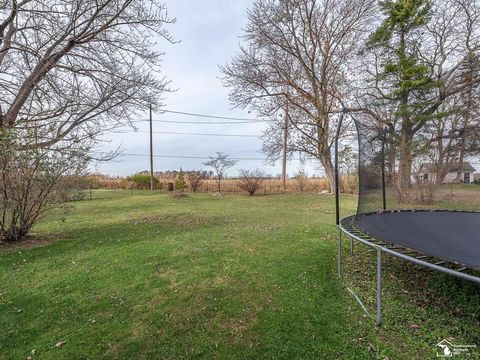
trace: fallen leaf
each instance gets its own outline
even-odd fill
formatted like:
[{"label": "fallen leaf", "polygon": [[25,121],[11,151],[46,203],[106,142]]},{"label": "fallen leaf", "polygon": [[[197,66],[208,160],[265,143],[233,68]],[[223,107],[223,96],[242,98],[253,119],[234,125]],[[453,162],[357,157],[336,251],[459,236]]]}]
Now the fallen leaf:
[{"label": "fallen leaf", "polygon": [[61,348],[66,342],[67,341],[62,341],[64,340],[58,342],[54,345],[58,348]]}]

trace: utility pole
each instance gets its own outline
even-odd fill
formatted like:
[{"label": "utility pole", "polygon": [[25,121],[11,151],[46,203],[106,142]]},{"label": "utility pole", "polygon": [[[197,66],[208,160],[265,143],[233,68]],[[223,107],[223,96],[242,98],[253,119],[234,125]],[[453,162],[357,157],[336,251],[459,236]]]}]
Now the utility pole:
[{"label": "utility pole", "polygon": [[286,171],[287,155],[288,133],[289,108],[288,99],[287,97],[285,107],[285,125],[284,130],[283,149],[282,170],[282,177],[283,193],[287,192],[286,191]]},{"label": "utility pole", "polygon": [[150,116],[149,120],[150,126],[150,188],[152,192],[154,189],[154,182],[153,163],[153,129],[152,110],[152,106],[150,103]]}]

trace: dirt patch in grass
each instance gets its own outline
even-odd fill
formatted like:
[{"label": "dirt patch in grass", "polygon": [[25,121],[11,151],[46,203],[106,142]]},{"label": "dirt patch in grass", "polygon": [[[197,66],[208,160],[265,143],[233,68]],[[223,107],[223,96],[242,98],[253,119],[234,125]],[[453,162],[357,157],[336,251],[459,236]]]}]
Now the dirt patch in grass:
[{"label": "dirt patch in grass", "polygon": [[269,224],[261,223],[251,223],[249,224],[242,224],[239,228],[253,232],[258,233],[262,233],[274,232],[283,229],[287,226],[283,223],[267,223]]},{"label": "dirt patch in grass", "polygon": [[188,193],[180,192],[173,192],[169,194],[170,198],[175,199],[184,199],[189,198],[189,194]]},{"label": "dirt patch in grass", "polygon": [[252,316],[248,318],[236,319],[227,319],[223,322],[219,326],[221,330],[227,332],[229,340],[233,343],[238,343],[242,341],[243,335],[247,330],[251,326],[256,322],[255,314],[249,314]]},{"label": "dirt patch in grass", "polygon": [[193,215],[190,213],[180,214],[150,214],[142,216],[132,217],[129,221],[130,224],[138,225],[153,224],[164,225],[182,228],[199,228],[210,225],[224,225],[228,224],[228,220],[220,218],[214,218],[201,215]]},{"label": "dirt patch in grass", "polygon": [[18,242],[6,243],[0,243],[0,251],[5,250],[19,249],[28,248],[39,246],[51,243],[58,241],[63,240],[65,237],[63,233],[50,233],[42,236],[32,235],[27,236],[24,240]]}]

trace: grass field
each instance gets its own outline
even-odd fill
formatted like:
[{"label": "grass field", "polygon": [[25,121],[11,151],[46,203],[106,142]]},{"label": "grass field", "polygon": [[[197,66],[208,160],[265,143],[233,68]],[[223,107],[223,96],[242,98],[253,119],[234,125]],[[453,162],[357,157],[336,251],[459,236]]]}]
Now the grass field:
[{"label": "grass field", "polygon": [[[248,197],[241,195],[214,197],[208,194],[197,194],[185,199],[173,199],[163,193],[95,192],[92,200],[77,202],[67,216],[59,211],[43,220],[34,230],[34,236],[27,245],[0,249],[0,359],[9,359],[139,359],[225,358],[236,359],[433,359],[437,350],[434,345],[445,337],[455,344],[480,344],[480,288],[476,285],[417,267],[389,257],[384,260],[384,326],[378,330],[347,292],[346,285],[353,286],[374,311],[375,284],[372,254],[346,258],[346,278],[341,282],[336,275],[336,229],[334,223],[334,204],[332,196],[307,193]],[[356,197],[346,196],[341,200],[347,214],[355,209]],[[464,357],[480,358],[479,348]]]}]

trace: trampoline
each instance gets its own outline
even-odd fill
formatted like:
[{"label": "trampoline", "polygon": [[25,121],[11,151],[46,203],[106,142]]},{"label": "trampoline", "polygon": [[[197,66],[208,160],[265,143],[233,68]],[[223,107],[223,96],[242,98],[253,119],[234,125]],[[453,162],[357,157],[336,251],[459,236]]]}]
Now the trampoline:
[{"label": "trampoline", "polygon": [[370,213],[358,217],[353,220],[354,226],[373,238],[382,239],[386,242],[414,250],[433,257],[460,264],[476,269],[480,269],[480,213],[476,212],[452,211],[387,211],[379,213]]},{"label": "trampoline", "polygon": [[[375,320],[379,327],[382,323],[382,255],[388,254],[421,266],[480,284],[480,212],[445,208],[437,209],[433,203],[429,205],[433,208],[409,209],[396,209],[397,205],[408,206],[396,200],[398,193],[394,194],[394,183],[399,160],[395,147],[398,146],[393,135],[388,140],[386,129],[372,126],[371,122],[359,120],[349,114],[356,127],[358,139],[358,168],[359,194],[356,214],[340,218],[339,138],[341,126],[347,111],[343,110],[340,117],[335,140],[336,222],[339,230],[338,243],[338,275],[342,277],[342,235],[346,235],[350,240],[350,254],[354,255],[354,241],[366,245],[376,252],[377,311]],[[354,291],[348,289],[366,313],[370,315],[366,307]],[[412,184],[423,185],[423,177],[416,177],[412,174]],[[428,158],[427,154],[422,158],[422,154],[416,157],[421,162]],[[419,134],[423,136],[416,140],[419,144],[426,134]]]}]

